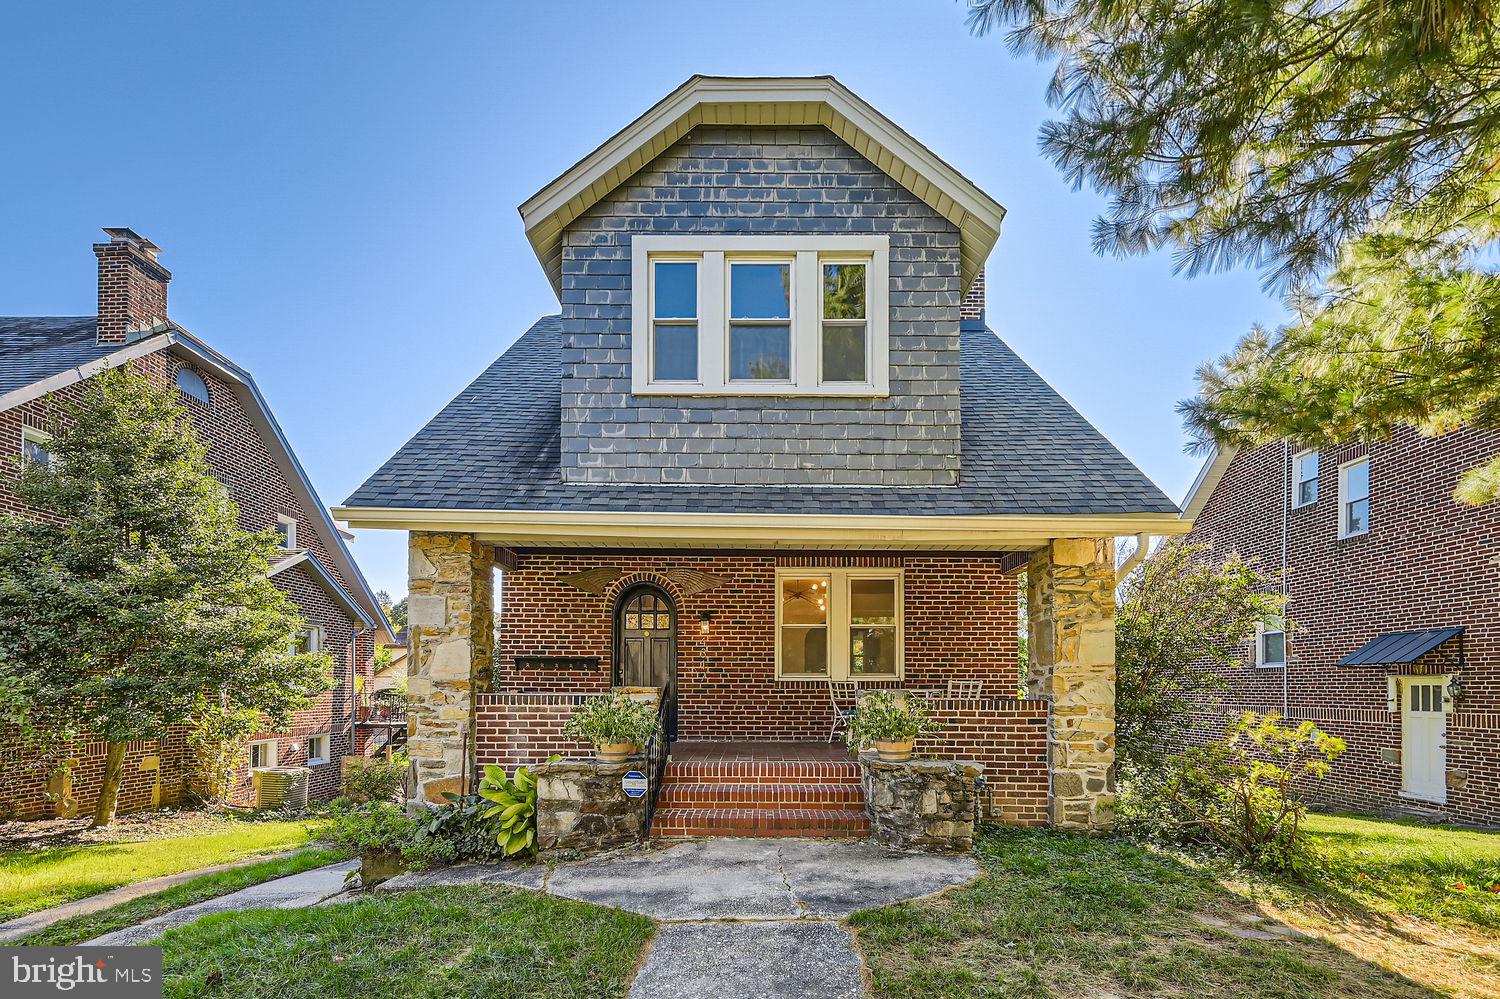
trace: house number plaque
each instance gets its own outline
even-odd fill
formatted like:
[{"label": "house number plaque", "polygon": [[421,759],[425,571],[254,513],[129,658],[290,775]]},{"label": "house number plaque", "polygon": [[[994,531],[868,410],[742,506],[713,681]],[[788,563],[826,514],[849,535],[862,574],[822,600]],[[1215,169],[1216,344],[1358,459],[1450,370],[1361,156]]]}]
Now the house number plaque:
[{"label": "house number plaque", "polygon": [[599,671],[601,661],[599,657],[557,656],[516,656],[513,661],[516,669],[566,671]]}]

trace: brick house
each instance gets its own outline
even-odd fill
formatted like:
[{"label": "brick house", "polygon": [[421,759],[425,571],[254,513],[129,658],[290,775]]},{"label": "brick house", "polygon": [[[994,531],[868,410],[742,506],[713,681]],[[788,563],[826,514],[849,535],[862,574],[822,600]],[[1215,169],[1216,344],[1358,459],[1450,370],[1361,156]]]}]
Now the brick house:
[{"label": "brick house", "polygon": [[1184,517],[1196,519],[1189,539],[1253,560],[1261,572],[1281,573],[1288,597],[1284,621],[1270,621],[1224,677],[1228,690],[1203,698],[1195,728],[1197,738],[1226,713],[1248,709],[1310,720],[1349,745],[1320,792],[1334,805],[1485,824],[1500,823],[1500,506],[1467,507],[1451,499],[1458,475],[1500,453],[1500,432],[1468,429],[1429,439],[1407,427],[1387,441],[1313,451],[1282,443],[1217,453],[1207,462],[1186,501]]},{"label": "brick house", "polygon": [[[581,699],[623,684],[664,688],[674,790],[657,812],[652,832],[859,833],[860,794],[847,758],[828,754],[834,707],[850,685],[923,690],[945,728],[920,749],[983,761],[989,810],[1008,821],[1098,828],[1112,821],[1114,536],[1184,532],[1176,506],[984,325],[983,270],[1005,210],[950,166],[832,78],[693,78],[520,206],[525,230],[562,308],[540,319],[334,512],[356,526],[410,531],[409,747],[421,795],[436,802],[482,763],[519,763],[588,749],[563,742],[559,729]],[[1030,586],[1031,663],[1026,694],[1018,692],[1018,573]]]},{"label": "brick house", "polygon": [[[110,239],[93,247],[98,266],[98,315],[80,317],[0,317],[0,442],[28,460],[47,460],[46,443],[64,417],[63,404],[79,397],[88,378],[123,364],[160,384],[175,385],[207,450],[210,466],[238,504],[242,528],[278,531],[286,553],[272,565],[272,578],[293,598],[308,626],[302,640],[333,655],[337,685],[309,708],[297,713],[290,731],[258,733],[244,759],[235,801],[251,802],[251,766],[309,767],[309,794],[326,799],[337,793],[340,761],[352,747],[355,676],[368,671],[375,639],[390,636],[375,598],[249,373],[167,318],[167,288],[171,275],[158,261],[158,248],[127,228],[105,229]],[[103,769],[104,743],[85,742],[73,748],[77,762],[65,787],[43,767],[22,764],[0,734],[0,756],[7,757],[0,783],[0,813],[35,818],[62,808],[92,809]],[[173,730],[152,741],[130,744],[118,805],[121,812],[182,801],[191,762],[184,731]],[[32,515],[14,492],[19,463],[0,461],[0,513]]]}]

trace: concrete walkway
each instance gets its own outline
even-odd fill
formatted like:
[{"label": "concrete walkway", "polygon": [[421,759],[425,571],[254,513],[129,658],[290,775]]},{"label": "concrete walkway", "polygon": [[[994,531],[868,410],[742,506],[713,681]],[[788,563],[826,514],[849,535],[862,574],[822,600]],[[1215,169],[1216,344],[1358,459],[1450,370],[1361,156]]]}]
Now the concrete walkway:
[{"label": "concrete walkway", "polygon": [[126,885],[85,898],[24,915],[0,924],[0,943],[10,942],[38,932],[60,921],[76,916],[89,914],[176,886],[197,877],[292,856],[299,851],[292,850],[254,856],[228,863],[157,877]]},{"label": "concrete walkway", "polygon": [[379,887],[386,891],[468,884],[506,884],[640,913],[664,922],[632,987],[631,999],[797,999],[807,996],[852,999],[865,995],[861,965],[850,931],[838,920],[856,911],[929,894],[973,880],[980,872],[972,857],[942,857],[885,850],[863,842],[724,838],[684,843],[658,850],[633,850],[555,866],[470,865],[397,878]]},{"label": "concrete walkway", "polygon": [[155,939],[167,930],[215,913],[254,908],[273,908],[292,909],[313,906],[344,891],[346,874],[359,866],[358,860],[351,860],[272,880],[155,917],[135,926],[112,932],[88,941],[83,945],[119,946],[139,944]]}]

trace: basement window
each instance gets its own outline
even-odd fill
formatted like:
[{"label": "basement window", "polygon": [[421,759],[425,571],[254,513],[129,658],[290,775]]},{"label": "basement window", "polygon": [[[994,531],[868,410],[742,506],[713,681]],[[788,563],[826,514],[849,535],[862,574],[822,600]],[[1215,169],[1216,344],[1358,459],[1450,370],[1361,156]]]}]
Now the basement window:
[{"label": "basement window", "polygon": [[886,396],[889,390],[889,242],[886,236],[636,236],[632,243],[632,391],[639,395],[751,395]]},{"label": "basement window", "polygon": [[325,734],[308,736],[307,743],[308,765],[321,765],[329,762],[329,736]]},{"label": "basement window", "polygon": [[249,764],[252,769],[260,769],[273,767],[277,766],[277,742],[273,740],[251,742],[249,747],[250,755],[250,760]]}]

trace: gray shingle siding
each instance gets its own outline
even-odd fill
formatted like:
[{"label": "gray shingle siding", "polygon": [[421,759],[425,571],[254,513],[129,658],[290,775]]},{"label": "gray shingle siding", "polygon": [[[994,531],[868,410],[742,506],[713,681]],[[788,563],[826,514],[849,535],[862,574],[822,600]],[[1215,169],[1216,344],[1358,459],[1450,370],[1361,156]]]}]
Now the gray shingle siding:
[{"label": "gray shingle siding", "polygon": [[891,515],[1096,515],[1177,512],[1176,505],[993,333],[982,326],[964,327],[961,338],[963,472],[957,485],[924,487],[748,486],[591,484],[568,481],[561,475],[556,381],[568,349],[558,316],[541,319],[347,499],[348,506],[478,510],[616,512],[631,511],[758,514]]},{"label": "gray shingle siding", "polygon": [[[570,225],[564,236],[562,270],[561,474],[565,481],[580,483],[949,486],[960,476],[959,234],[957,228],[826,129],[715,128],[696,129]],[[890,237],[890,393],[887,398],[633,397],[630,367],[630,238],[645,233],[754,234],[798,233],[885,234]]]}]

